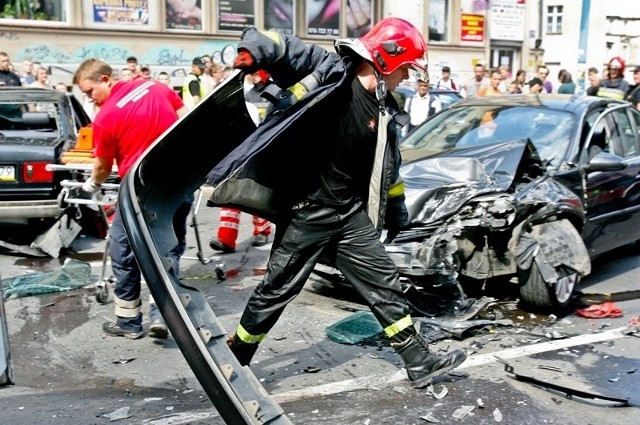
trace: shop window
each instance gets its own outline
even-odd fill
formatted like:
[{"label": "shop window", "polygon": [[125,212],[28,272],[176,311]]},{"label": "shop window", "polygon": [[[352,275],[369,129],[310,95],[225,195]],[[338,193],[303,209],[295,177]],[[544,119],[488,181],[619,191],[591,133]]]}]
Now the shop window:
[{"label": "shop window", "polygon": [[0,19],[14,19],[27,20],[46,21],[67,22],[67,13],[68,7],[67,0],[0,0]]},{"label": "shop window", "polygon": [[165,0],[166,28],[172,30],[202,31],[203,12],[200,0],[191,1],[173,0]]},{"label": "shop window", "polygon": [[87,0],[83,0],[83,13],[84,23],[87,28],[94,28],[133,31],[142,31],[159,30],[159,2],[155,1],[139,1],[117,0],[107,1]]},{"label": "shop window", "polygon": [[340,34],[340,16],[341,0],[306,0],[305,4],[306,16],[306,22],[307,36],[325,36],[338,37]]},{"label": "shop window", "polygon": [[429,41],[448,41],[448,24],[449,20],[448,11],[448,6],[449,0],[431,0],[429,4]]}]

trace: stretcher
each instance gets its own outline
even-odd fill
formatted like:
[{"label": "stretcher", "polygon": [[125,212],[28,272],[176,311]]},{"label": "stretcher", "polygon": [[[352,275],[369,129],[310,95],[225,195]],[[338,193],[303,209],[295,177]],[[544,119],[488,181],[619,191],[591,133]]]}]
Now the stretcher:
[{"label": "stretcher", "polygon": [[[90,195],[82,190],[82,185],[90,175],[94,164],[84,162],[80,163],[53,164],[46,167],[49,171],[66,171],[70,177],[60,182],[62,189],[58,197],[58,202],[64,214],[73,215],[76,220],[80,220],[82,212],[81,206],[86,206],[97,211],[103,226],[108,227],[111,214],[115,211],[120,183],[117,174],[117,167],[113,167],[107,182],[103,183],[99,191]],[[102,265],[99,279],[96,283],[96,301],[103,304],[107,302],[109,294],[109,285],[114,283],[115,279],[111,274],[107,274],[109,255],[109,239],[108,232],[105,232],[106,243],[102,256]]]},{"label": "stretcher", "polygon": [[[96,208],[103,223],[108,226],[110,213],[115,211],[120,186],[117,175],[117,166],[113,167],[112,172],[107,181],[101,185],[101,189],[91,196],[82,190],[82,185],[90,175],[93,165],[92,163],[66,163],[46,166],[49,171],[67,171],[71,177],[61,181],[62,190],[58,198],[59,206],[66,212],[62,214],[72,214],[79,220],[80,205]],[[202,189],[197,189],[195,196],[195,201],[192,206],[191,213],[191,226],[193,227],[198,251],[196,257],[182,256],[183,260],[199,260],[204,266],[216,260],[215,270],[216,276],[220,281],[225,279],[224,264],[217,255],[205,256],[199,232],[197,217],[203,197]],[[115,283],[115,279],[112,274],[107,274],[109,255],[109,234],[105,235],[106,242],[102,258],[102,265],[99,279],[96,283],[96,290],[95,295],[98,303],[107,303],[109,295],[109,285]]]}]

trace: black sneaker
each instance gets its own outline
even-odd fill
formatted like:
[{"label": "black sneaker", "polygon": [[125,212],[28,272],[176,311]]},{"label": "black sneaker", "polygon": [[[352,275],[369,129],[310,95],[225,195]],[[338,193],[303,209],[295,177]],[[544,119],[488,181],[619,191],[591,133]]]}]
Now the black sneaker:
[{"label": "black sneaker", "polygon": [[102,328],[105,333],[111,336],[117,336],[124,337],[130,339],[138,339],[144,336],[144,331],[132,331],[123,329],[118,326],[116,322],[105,322]]},{"label": "black sneaker", "polygon": [[217,239],[213,239],[211,240],[210,240],[209,244],[211,248],[217,251],[222,251],[222,253],[235,253],[235,248],[232,248],[224,244],[220,241]]},{"label": "black sneaker", "polygon": [[252,246],[257,247],[263,246],[269,243],[269,236],[264,234],[257,234],[259,235],[255,235],[252,242]]},{"label": "black sneaker", "polygon": [[151,322],[149,329],[149,336],[154,338],[161,339],[167,339],[168,335],[168,328],[166,324],[163,320],[156,319]]}]

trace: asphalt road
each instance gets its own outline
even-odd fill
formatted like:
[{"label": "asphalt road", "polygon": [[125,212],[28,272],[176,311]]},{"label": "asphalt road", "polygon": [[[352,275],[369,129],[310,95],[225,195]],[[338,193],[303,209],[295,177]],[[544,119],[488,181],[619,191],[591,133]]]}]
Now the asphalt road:
[{"label": "asphalt road", "polygon": [[[340,344],[327,337],[325,328],[366,308],[351,291],[310,280],[298,298],[290,305],[255,357],[250,369],[294,424],[423,424],[435,419],[441,423],[472,424],[541,424],[550,423],[571,425],[637,423],[640,418],[639,372],[640,366],[640,338],[622,332],[640,311],[640,300],[615,302],[624,314],[622,318],[586,319],[572,315],[562,318],[534,315],[517,309],[515,303],[496,303],[491,311],[513,324],[481,326],[456,337],[441,338],[431,347],[437,352],[455,348],[466,348],[470,357],[455,373],[437,380],[432,391],[411,389],[403,374],[401,361],[385,341],[374,339],[354,345]],[[62,293],[8,299],[5,303],[16,385],[0,389],[0,424],[104,424],[114,421],[121,424],[224,424],[172,338],[158,341],[148,337],[133,341],[104,335],[100,328],[104,321],[113,319],[113,302],[97,303],[94,283],[86,287]],[[247,215],[242,218],[240,247],[236,253],[216,257],[206,266],[196,259],[196,239],[191,228],[188,250],[181,264],[182,281],[203,291],[218,318],[229,332],[234,330],[245,302],[258,281],[270,249],[250,247],[251,218]],[[581,284],[584,291],[599,293],[636,289],[640,257],[630,246],[594,263],[594,272]],[[504,358],[519,375],[525,374],[550,383],[629,400],[631,407],[612,408],[610,403],[566,397],[564,393],[516,380],[494,356]],[[34,259],[0,249],[0,274],[5,278],[36,272],[60,271],[64,259]],[[82,237],[73,242],[71,257],[92,265],[92,282],[99,278],[104,240]],[[217,209],[202,207],[198,213],[199,229],[206,257],[214,254],[206,244],[217,225]],[[224,268],[227,278],[219,282],[215,271],[216,265]],[[27,229],[12,230],[15,243]],[[0,229],[3,235],[9,235],[7,227]]]}]

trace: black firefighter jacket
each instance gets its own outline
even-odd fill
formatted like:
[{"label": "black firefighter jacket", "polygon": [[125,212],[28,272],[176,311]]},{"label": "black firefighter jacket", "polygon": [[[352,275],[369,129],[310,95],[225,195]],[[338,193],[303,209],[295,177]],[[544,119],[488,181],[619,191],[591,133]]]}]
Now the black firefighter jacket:
[{"label": "black firefighter jacket", "polygon": [[[321,174],[326,168],[334,148],[334,141],[323,138],[323,117],[334,112],[341,99],[342,88],[350,84],[355,76],[355,68],[359,59],[330,52],[317,45],[306,45],[301,39],[272,32],[261,32],[253,28],[245,29],[238,47],[248,50],[256,61],[257,68],[269,72],[275,84],[283,89],[281,99],[291,98],[291,93],[285,90],[312,76],[318,85],[294,103],[284,102],[274,107],[263,123],[236,148],[211,170],[206,181],[215,188],[208,202],[209,206],[233,206],[270,220],[276,224],[287,219],[292,205],[302,201],[317,188]],[[398,126],[394,118],[403,115],[392,96],[388,93],[385,112],[391,117],[387,130],[388,136],[382,161],[382,170],[378,198],[379,230],[386,219],[387,227],[398,229],[406,225],[408,220],[403,191],[389,198],[388,193],[391,186],[397,187],[401,159],[396,136]]]}]

